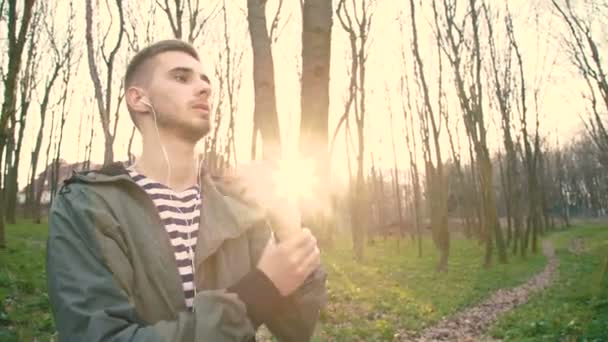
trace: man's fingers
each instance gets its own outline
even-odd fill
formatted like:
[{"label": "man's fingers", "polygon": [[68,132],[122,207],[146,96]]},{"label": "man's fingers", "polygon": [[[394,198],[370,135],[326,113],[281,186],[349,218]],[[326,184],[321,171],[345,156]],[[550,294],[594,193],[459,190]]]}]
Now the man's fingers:
[{"label": "man's fingers", "polygon": [[295,233],[291,237],[284,241],[282,243],[287,250],[294,250],[298,249],[305,248],[312,242],[316,243],[316,240],[308,228],[304,228]]},{"label": "man's fingers", "polygon": [[306,263],[305,262],[309,255],[314,254],[317,249],[316,239],[312,238],[312,239],[308,240],[305,245],[303,245],[298,249],[294,250],[294,257],[295,259],[300,261],[300,264]]},{"label": "man's fingers", "polygon": [[305,277],[307,277],[316,269],[320,266],[320,252],[317,246],[315,245],[314,249],[306,256],[306,258],[303,263],[302,267],[305,271]]}]

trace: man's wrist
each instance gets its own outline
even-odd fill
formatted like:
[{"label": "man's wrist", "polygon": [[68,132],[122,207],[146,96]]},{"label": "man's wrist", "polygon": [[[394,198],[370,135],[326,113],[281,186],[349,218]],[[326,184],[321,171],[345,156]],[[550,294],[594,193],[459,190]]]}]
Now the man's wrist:
[{"label": "man's wrist", "polygon": [[258,325],[264,323],[279,311],[280,311],[285,299],[281,294],[270,278],[260,268],[254,268],[236,284],[228,288],[228,291],[235,293],[239,296],[239,299],[245,303],[248,314],[254,324]]}]

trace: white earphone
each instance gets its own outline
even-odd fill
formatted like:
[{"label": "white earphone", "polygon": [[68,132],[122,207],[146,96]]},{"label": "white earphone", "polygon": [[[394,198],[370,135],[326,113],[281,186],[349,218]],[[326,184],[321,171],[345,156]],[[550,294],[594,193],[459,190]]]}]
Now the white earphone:
[{"label": "white earphone", "polygon": [[[151,109],[153,115],[155,128],[160,145],[161,150],[163,154],[164,159],[167,165],[167,174],[166,185],[170,187],[171,185],[171,170],[172,168],[170,159],[168,154],[162,142],[161,137],[158,126],[157,119],[158,114],[156,112],[154,108],[148,100],[144,99],[139,100]],[[190,260],[192,269],[192,273],[196,280],[196,269],[194,261],[194,251],[191,244],[188,245],[190,256]],[[197,167],[197,183],[201,182],[200,181],[200,165],[203,160],[199,160],[199,156],[197,153],[197,159],[195,167]],[[188,239],[190,241],[192,240],[191,231],[187,231]],[[194,285],[194,293],[196,297],[197,293],[197,289]],[[183,215],[183,213],[180,209],[176,207],[179,212]],[[188,225],[193,225],[192,220]],[[199,186],[200,189],[200,183]]]},{"label": "white earphone", "polygon": [[157,119],[158,115],[155,110],[151,103],[146,99],[141,99],[140,101],[151,109],[153,115],[154,123],[161,150],[163,154],[164,159],[167,165],[167,178],[165,182],[166,182],[167,186],[171,186],[171,162],[166,150],[162,142],[161,137],[158,126]]},{"label": "white earphone", "polygon": [[151,108],[152,108],[152,105],[146,100],[143,99],[139,101],[141,101],[141,102]]}]

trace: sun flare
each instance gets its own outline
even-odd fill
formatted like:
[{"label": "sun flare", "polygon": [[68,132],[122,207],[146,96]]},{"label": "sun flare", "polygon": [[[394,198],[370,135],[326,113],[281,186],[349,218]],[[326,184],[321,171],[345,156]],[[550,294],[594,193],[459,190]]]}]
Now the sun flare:
[{"label": "sun flare", "polygon": [[315,171],[315,164],[313,158],[303,158],[295,156],[284,158],[279,161],[278,169],[273,174],[276,186],[277,195],[289,201],[295,201],[299,199],[311,199],[313,195],[313,189],[317,183],[317,179]]}]

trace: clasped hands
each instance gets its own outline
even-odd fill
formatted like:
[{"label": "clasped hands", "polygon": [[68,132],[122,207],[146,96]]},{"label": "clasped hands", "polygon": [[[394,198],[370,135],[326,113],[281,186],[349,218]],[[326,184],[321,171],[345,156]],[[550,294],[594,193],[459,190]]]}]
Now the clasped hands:
[{"label": "clasped hands", "polygon": [[255,162],[237,168],[223,179],[223,185],[228,191],[246,202],[255,203],[263,208],[269,217],[272,224],[272,229],[280,242],[276,243],[271,239],[266,246],[256,267],[268,277],[283,296],[287,296],[294,292],[320,265],[320,254],[316,239],[308,228],[301,228],[301,218],[296,199],[281,197],[278,193],[273,177],[276,170],[267,163]]}]

